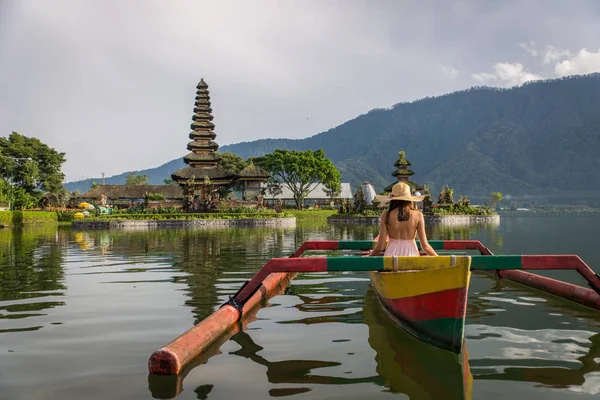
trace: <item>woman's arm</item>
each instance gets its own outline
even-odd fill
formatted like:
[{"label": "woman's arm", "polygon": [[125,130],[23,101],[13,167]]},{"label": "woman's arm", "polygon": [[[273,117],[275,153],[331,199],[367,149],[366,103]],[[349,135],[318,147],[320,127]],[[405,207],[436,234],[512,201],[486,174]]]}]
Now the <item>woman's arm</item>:
[{"label": "woman's arm", "polygon": [[380,218],[380,229],[377,243],[370,254],[370,256],[379,256],[382,251],[384,250],[387,237],[387,230],[385,222],[386,218],[387,211],[382,214]]},{"label": "woman's arm", "polygon": [[428,242],[426,234],[423,214],[419,212],[419,219],[417,229],[417,234],[420,242],[421,248],[427,255],[432,256],[436,256],[438,255]]}]

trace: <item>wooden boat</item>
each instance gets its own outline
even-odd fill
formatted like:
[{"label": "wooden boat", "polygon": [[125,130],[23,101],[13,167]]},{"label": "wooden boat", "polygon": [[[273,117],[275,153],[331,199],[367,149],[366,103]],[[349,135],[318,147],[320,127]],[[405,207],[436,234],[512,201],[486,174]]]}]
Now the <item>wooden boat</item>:
[{"label": "wooden boat", "polygon": [[455,353],[461,353],[464,337],[464,321],[466,310],[468,288],[471,274],[470,270],[471,258],[467,256],[441,256],[439,257],[383,257],[385,264],[392,264],[394,268],[384,268],[390,272],[369,272],[372,284],[382,304],[391,317],[406,330],[426,342]]},{"label": "wooden boat", "polygon": [[[576,255],[494,255],[480,242],[475,240],[429,241],[434,249],[451,253],[434,257],[363,257],[372,248],[375,242],[366,240],[356,241],[310,240],[304,242],[290,258],[272,258],[217,311],[170,343],[154,352],[149,360],[150,374],[178,374],[189,363],[234,326],[241,318],[274,294],[274,290],[282,281],[292,279],[295,273],[334,272],[349,271],[370,273],[371,280],[379,298],[388,313],[397,323],[422,341],[457,354],[463,351],[464,327],[470,271],[495,272],[496,275],[600,311],[600,276]],[[571,270],[581,275],[587,282],[590,289],[528,272],[534,270]],[[303,257],[304,252],[312,250],[323,251],[351,251],[350,255]],[[455,254],[456,251],[478,251],[479,255]]]},{"label": "wooden boat", "polygon": [[473,378],[469,368],[468,353],[464,345],[461,354],[457,354],[434,347],[414,337],[403,329],[392,319],[378,300],[377,293],[370,287],[365,296],[363,312],[364,322],[368,327],[369,335],[368,341],[372,349],[376,352],[377,374],[384,378],[384,383],[392,392],[405,393],[410,399],[427,399],[468,400],[472,399]]}]

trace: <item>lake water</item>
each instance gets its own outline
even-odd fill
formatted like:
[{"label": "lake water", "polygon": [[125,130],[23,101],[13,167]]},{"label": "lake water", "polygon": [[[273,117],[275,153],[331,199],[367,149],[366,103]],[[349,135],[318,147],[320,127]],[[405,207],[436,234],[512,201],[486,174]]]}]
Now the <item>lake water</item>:
[{"label": "lake water", "polygon": [[[384,398],[437,399],[593,399],[600,397],[600,312],[478,273],[472,275],[466,325],[466,359],[458,360],[442,351],[425,346],[390,323],[370,287],[366,274],[356,273],[298,275],[285,294],[271,299],[271,307],[261,309],[252,323],[223,343],[212,358],[199,360],[198,365],[179,378],[148,376],[147,363],[150,354],[213,312],[271,257],[288,256],[306,239],[364,240],[375,237],[378,226],[303,224],[294,229],[254,228],[199,230],[153,230],[144,232],[74,231],[67,227],[42,227],[0,231],[0,398],[4,400],[77,399],[146,399],[157,398],[208,399],[291,397],[299,399],[375,399]],[[478,225],[467,228],[428,227],[430,239],[481,239],[495,254],[578,254],[594,269],[600,272],[600,253],[596,251],[599,216],[566,216],[544,217],[503,217],[499,226]],[[576,276],[565,272],[554,274],[575,283],[582,283]]]}]

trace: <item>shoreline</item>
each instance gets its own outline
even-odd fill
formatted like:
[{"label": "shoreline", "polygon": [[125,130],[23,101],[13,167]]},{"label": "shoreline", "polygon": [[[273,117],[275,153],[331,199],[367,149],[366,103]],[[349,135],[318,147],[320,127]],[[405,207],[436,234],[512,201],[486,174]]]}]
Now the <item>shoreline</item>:
[{"label": "shoreline", "polygon": [[[500,214],[494,215],[424,215],[425,223],[429,223],[445,225],[463,225],[485,223],[489,223],[500,224]],[[332,216],[327,218],[327,221],[333,223],[346,223],[369,224],[379,224],[380,216],[370,217],[336,217]]]},{"label": "shoreline", "polygon": [[280,227],[296,227],[296,217],[284,217],[282,218],[251,218],[229,219],[191,219],[157,220],[93,220],[89,221],[83,220],[78,220],[71,223],[72,228],[77,230],[112,229],[119,229],[123,230],[134,229],[180,228],[207,228],[220,227],[243,226],[250,226],[259,227],[263,226]]}]

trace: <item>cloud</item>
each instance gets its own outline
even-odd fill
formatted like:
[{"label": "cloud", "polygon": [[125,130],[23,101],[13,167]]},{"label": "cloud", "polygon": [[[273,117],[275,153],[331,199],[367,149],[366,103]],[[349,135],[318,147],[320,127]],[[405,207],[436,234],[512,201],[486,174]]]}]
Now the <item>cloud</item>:
[{"label": "cloud", "polygon": [[570,51],[563,49],[557,48],[551,45],[547,45],[545,53],[543,59],[543,64],[549,64],[564,58],[571,56]]},{"label": "cloud", "polygon": [[[34,137],[68,155],[64,168],[68,180],[153,167],[185,155],[196,85],[202,76],[210,86],[218,145],[222,145],[265,138],[302,138],[323,132],[372,109],[465,88],[475,84],[510,85],[548,75],[554,76],[554,64],[567,60],[580,65],[561,49],[596,49],[600,30],[597,18],[600,5],[596,0],[580,0],[577,7],[555,0],[489,2],[424,0],[417,2],[320,0],[259,0],[255,2],[179,0],[174,5],[158,0],[101,1],[57,0],[0,1],[0,137],[13,131]],[[505,61],[521,63],[527,67],[511,68]],[[551,49],[539,44],[553,43]]]},{"label": "cloud", "polygon": [[528,43],[520,43],[519,46],[527,53],[533,57],[537,57],[538,55],[538,51],[535,42],[531,41]]},{"label": "cloud", "polygon": [[454,68],[450,66],[441,66],[441,69],[444,76],[450,79],[454,79],[458,76],[459,72],[459,71]]},{"label": "cloud", "polygon": [[596,72],[600,72],[600,50],[597,52],[593,52],[587,51],[584,47],[578,54],[571,58],[558,63],[555,66],[555,74],[558,76],[563,76],[579,74],[584,74]]},{"label": "cloud", "polygon": [[495,74],[485,73],[480,73],[476,74],[471,74],[472,77],[476,80],[482,83],[485,83],[489,81],[493,81],[497,80],[497,76]]},{"label": "cloud", "polygon": [[496,82],[497,81],[508,87],[519,86],[526,82],[543,79],[540,75],[534,74],[526,71],[522,63],[494,63],[494,73],[480,73],[471,75],[474,79],[482,83],[487,83],[492,81]]}]

